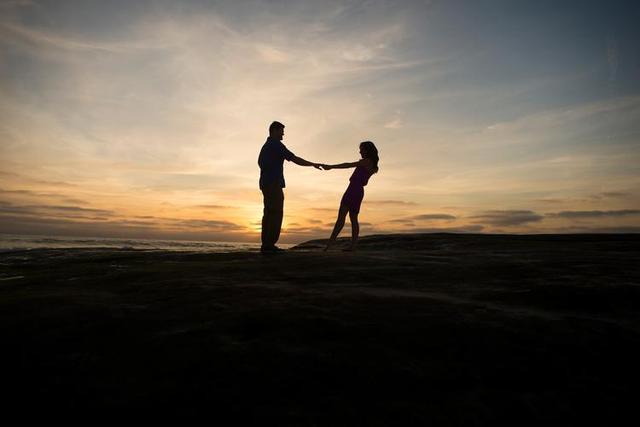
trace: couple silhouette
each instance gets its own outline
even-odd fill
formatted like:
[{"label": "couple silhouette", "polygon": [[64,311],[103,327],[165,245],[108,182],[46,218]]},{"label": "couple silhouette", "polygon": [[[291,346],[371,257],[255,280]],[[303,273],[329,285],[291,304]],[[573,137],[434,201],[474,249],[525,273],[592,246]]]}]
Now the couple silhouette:
[{"label": "couple silhouette", "polygon": [[371,175],[378,172],[378,151],[372,141],[366,141],[359,143],[360,160],[356,162],[344,163],[331,165],[327,164],[310,162],[297,156],[287,149],[282,142],[285,125],[275,120],[269,127],[269,136],[262,147],[258,160],[258,164],[260,168],[260,188],[263,194],[264,209],[263,213],[261,237],[262,241],[261,252],[266,253],[282,251],[276,244],[280,235],[283,216],[285,182],[283,172],[284,159],[301,166],[310,166],[323,170],[356,168],[350,178],[350,182],[341,200],[335,225],[324,251],[328,250],[335,241],[344,225],[348,213],[352,229],[352,237],[351,244],[347,250],[355,250],[359,234],[359,228],[358,215],[364,195],[364,189]]}]

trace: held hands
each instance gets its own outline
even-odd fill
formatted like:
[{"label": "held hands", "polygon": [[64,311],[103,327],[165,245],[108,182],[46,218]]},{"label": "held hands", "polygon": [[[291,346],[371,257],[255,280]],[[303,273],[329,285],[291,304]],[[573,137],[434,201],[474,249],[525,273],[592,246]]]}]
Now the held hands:
[{"label": "held hands", "polygon": [[323,164],[314,163],[313,165],[316,169],[323,170],[329,170],[332,168],[331,165]]}]

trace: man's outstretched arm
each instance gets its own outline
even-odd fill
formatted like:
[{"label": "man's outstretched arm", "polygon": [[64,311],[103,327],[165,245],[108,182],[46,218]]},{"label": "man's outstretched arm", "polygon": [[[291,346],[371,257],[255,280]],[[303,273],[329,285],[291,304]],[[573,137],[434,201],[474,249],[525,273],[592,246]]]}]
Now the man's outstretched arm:
[{"label": "man's outstretched arm", "polygon": [[296,156],[292,156],[294,157],[290,160],[293,162],[298,165],[303,166],[312,166],[318,168],[319,168],[319,164],[311,162]]},{"label": "man's outstretched arm", "polygon": [[354,168],[358,166],[360,162],[352,162],[348,163],[344,163],[331,165],[327,164],[320,164],[321,167],[325,170],[335,169],[339,169]]}]

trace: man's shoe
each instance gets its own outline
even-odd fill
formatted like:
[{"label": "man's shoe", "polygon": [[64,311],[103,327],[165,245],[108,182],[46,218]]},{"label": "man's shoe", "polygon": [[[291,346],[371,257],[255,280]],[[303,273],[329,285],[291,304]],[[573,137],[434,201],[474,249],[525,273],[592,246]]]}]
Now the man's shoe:
[{"label": "man's shoe", "polygon": [[274,245],[272,246],[261,247],[260,251],[263,253],[269,253],[282,252],[286,250],[281,248],[280,248]]}]

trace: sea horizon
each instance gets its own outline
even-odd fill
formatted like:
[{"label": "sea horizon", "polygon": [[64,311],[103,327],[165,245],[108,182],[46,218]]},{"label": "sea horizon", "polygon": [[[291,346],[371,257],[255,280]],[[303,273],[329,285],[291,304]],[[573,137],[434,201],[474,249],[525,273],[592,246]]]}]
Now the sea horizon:
[{"label": "sea horizon", "polygon": [[[7,252],[19,250],[46,249],[97,249],[102,248],[111,249],[180,251],[217,252],[257,251],[261,248],[259,242],[210,241],[161,239],[148,238],[83,236],[39,235],[32,235],[0,233],[0,252]],[[296,245],[294,244],[278,244],[285,249]]]},{"label": "sea horizon", "polygon": [[[112,249],[158,251],[210,252],[225,253],[230,252],[259,251],[261,244],[258,242],[170,239],[123,237],[80,236],[58,235],[31,235],[0,232],[0,253],[14,251],[40,249]],[[445,230],[435,231],[429,232],[403,233],[389,233],[390,235],[407,234],[470,234],[493,235],[541,235],[554,235],[639,234],[636,232],[595,232],[587,233],[583,232],[565,233],[458,233]],[[311,238],[297,243],[277,243],[282,248],[287,249],[315,239]],[[372,235],[387,234],[385,233],[376,233]]]}]

